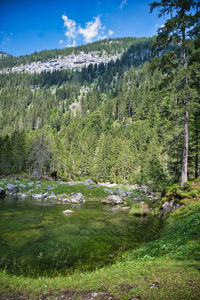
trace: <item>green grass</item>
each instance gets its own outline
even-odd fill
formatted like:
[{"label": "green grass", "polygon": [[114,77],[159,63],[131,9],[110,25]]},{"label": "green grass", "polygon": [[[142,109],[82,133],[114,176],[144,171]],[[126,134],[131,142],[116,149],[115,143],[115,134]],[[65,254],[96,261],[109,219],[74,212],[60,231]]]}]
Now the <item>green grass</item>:
[{"label": "green grass", "polygon": [[17,292],[23,292],[29,295],[29,299],[35,295],[41,295],[51,291],[55,294],[60,294],[62,290],[69,289],[82,291],[86,290],[99,291],[107,291],[111,294],[116,295],[116,299],[130,299],[139,296],[143,299],[199,299],[200,295],[200,288],[199,281],[200,277],[198,268],[200,267],[196,261],[182,262],[176,260],[172,260],[168,258],[159,258],[159,259],[147,261],[130,261],[117,263],[111,266],[89,273],[74,273],[72,276],[51,278],[41,277],[36,279],[12,276],[7,275],[6,272],[2,272],[0,280],[1,289],[5,294],[9,293],[14,295]]},{"label": "green grass", "polygon": [[[48,292],[49,294],[46,299],[54,299],[57,294],[61,296],[68,293],[70,290],[71,299],[84,299],[87,292],[91,299],[91,291],[95,291],[100,294],[98,299],[108,299],[107,295],[114,295],[112,299],[172,299],[178,299],[182,300],[187,299],[200,299],[200,199],[193,196],[190,200],[189,204],[180,208],[163,219],[162,233],[160,238],[154,241],[146,243],[136,249],[127,252],[117,259],[115,264],[97,270],[92,272],[76,272],[70,275],[52,278],[40,277],[36,279],[19,276],[18,277],[7,274],[5,270],[0,272],[0,295],[20,295],[17,293],[22,293],[31,299],[37,299]],[[199,181],[193,186],[197,193],[199,193]],[[184,193],[189,193],[186,189]]]}]

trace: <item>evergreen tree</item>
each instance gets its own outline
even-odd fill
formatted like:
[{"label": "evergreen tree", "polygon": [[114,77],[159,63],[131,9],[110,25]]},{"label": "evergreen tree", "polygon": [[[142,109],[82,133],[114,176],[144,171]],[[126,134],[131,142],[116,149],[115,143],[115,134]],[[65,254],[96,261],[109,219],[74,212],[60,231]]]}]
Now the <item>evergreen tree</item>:
[{"label": "evergreen tree", "polygon": [[162,63],[165,73],[168,73],[168,79],[173,80],[176,84],[178,95],[182,98],[182,102],[184,107],[184,133],[182,155],[181,185],[183,186],[188,177],[188,147],[189,131],[188,127],[189,121],[189,103],[192,99],[192,95],[190,89],[190,83],[188,63],[188,57],[190,50],[190,38],[195,27],[199,20],[196,13],[198,10],[199,1],[191,0],[161,0],[160,2],[156,1],[151,4],[151,13],[155,8],[159,7],[159,17],[167,15],[171,16],[159,30],[157,40],[154,46],[154,48],[157,52],[162,51],[170,45],[174,45],[174,50],[167,52],[160,60]]}]

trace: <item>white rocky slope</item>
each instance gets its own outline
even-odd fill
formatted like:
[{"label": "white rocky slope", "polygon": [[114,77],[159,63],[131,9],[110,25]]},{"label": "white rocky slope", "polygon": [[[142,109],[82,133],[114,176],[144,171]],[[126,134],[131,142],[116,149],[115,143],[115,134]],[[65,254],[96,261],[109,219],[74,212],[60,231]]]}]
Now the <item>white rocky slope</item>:
[{"label": "white rocky slope", "polygon": [[58,58],[52,59],[45,62],[34,62],[30,64],[25,65],[15,66],[11,68],[7,68],[0,70],[0,73],[15,73],[13,72],[22,73],[27,73],[32,74],[36,73],[38,74],[42,72],[50,72],[57,71],[65,69],[80,69],[84,67],[86,67],[90,64],[94,64],[107,63],[112,60],[116,62],[116,59],[120,57],[120,55],[108,56],[107,57],[105,52],[102,56],[100,56],[98,51],[93,51],[95,52],[91,52],[87,53],[81,52],[78,54],[73,54],[66,56],[61,56]]}]

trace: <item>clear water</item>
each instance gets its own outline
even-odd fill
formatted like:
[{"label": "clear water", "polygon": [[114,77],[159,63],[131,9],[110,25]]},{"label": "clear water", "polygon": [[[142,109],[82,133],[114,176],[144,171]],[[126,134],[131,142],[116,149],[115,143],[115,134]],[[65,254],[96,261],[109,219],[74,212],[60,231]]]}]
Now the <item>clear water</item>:
[{"label": "clear water", "polygon": [[[59,204],[49,200],[41,201],[30,199],[25,200],[10,198],[0,199],[0,267],[5,269],[9,272],[15,274],[22,274],[34,276],[41,275],[45,275],[52,276],[58,274],[70,272],[75,269],[90,270],[113,262],[119,253],[137,246],[156,237],[158,235],[160,227],[159,220],[152,217],[140,218],[132,216],[127,212],[119,211],[95,202],[90,202],[80,206],[74,206]],[[75,214],[66,216],[61,212],[66,209],[73,209]]]}]

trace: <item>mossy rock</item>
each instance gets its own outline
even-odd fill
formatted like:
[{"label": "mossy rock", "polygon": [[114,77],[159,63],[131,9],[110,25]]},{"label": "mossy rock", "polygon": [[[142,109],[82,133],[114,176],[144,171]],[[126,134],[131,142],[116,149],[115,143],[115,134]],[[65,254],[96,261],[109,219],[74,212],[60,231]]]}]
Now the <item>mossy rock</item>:
[{"label": "mossy rock", "polygon": [[129,214],[140,217],[140,216],[142,217],[143,216],[147,216],[149,213],[150,212],[149,207],[146,203],[142,202],[138,203],[135,203],[131,205],[131,210],[130,208]]}]

